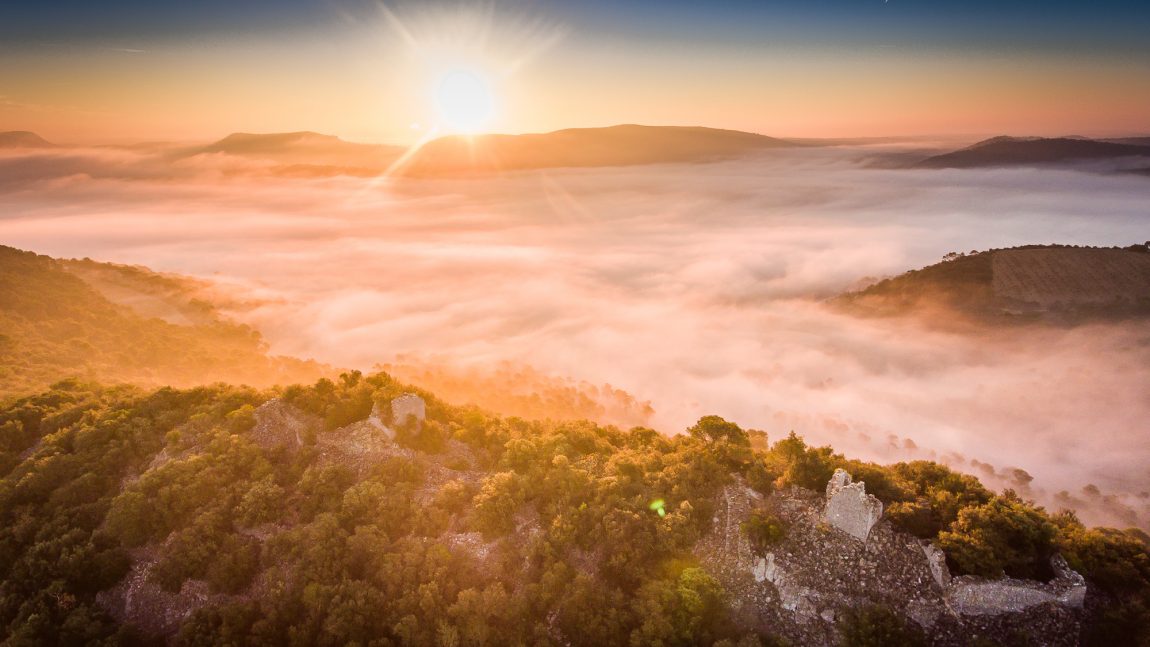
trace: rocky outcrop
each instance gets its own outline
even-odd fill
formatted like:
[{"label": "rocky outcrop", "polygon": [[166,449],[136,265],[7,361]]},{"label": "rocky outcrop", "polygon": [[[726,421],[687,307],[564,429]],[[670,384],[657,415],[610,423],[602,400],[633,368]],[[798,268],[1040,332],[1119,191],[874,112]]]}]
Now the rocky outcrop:
[{"label": "rocky outcrop", "polygon": [[360,474],[366,473],[373,465],[390,456],[399,456],[410,459],[415,453],[393,443],[394,434],[391,430],[378,424],[373,424],[373,420],[369,418],[319,435],[317,446],[322,459],[348,466]]},{"label": "rocky outcrop", "polygon": [[[1007,644],[1022,634],[1038,645],[1077,645],[1086,582],[1057,557],[1052,565],[1058,577],[1047,583],[1005,579],[991,581],[968,577],[952,578],[941,550],[891,526],[860,483],[852,483],[849,473],[838,471],[828,484],[825,497],[801,488],[791,488],[763,496],[741,484],[728,486],[716,500],[712,531],[697,544],[694,551],[702,563],[727,589],[736,621],[745,628],[775,634],[801,645],[837,645],[841,640],[838,624],[848,610],[874,604],[891,608],[922,628],[932,644],[959,646],[981,639]],[[786,523],[786,537],[762,554],[755,554],[739,525],[755,510],[766,511]]]},{"label": "rocky outcrop", "polygon": [[266,401],[254,411],[255,424],[248,434],[261,447],[269,448],[282,447],[297,448],[303,446],[307,438],[322,429],[322,421],[316,416],[307,413],[277,398]]},{"label": "rocky outcrop", "polygon": [[153,580],[151,573],[158,560],[158,549],[154,546],[135,549],[132,554],[133,565],[129,573],[115,586],[97,594],[96,599],[98,605],[119,621],[130,624],[148,636],[172,636],[186,617],[195,611],[211,604],[227,603],[232,596],[210,593],[206,582],[199,580],[187,580],[178,592],[166,592]]},{"label": "rocky outcrop", "polygon": [[[318,445],[322,456],[327,460],[337,461],[351,467],[361,473],[376,462],[390,456],[413,457],[413,451],[395,445],[396,428],[414,418],[417,425],[421,425],[425,418],[425,404],[422,398],[413,394],[404,394],[390,401],[390,416],[385,416],[378,403],[368,418],[320,435]],[[383,419],[390,418],[390,424]]]},{"label": "rocky outcrop", "polygon": [[823,517],[826,523],[862,541],[866,541],[872,529],[882,516],[883,507],[881,501],[865,492],[865,483],[853,483],[850,474],[841,469],[837,469],[826,488],[827,499]]}]

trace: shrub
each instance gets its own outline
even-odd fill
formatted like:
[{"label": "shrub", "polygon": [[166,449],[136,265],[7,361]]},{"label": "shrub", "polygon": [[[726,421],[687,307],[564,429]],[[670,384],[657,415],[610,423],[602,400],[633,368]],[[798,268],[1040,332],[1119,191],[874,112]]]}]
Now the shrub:
[{"label": "shrub", "polygon": [[939,546],[959,572],[987,577],[998,577],[1004,573],[1013,577],[1036,579],[1047,579],[1050,574],[1049,560],[1054,550],[1055,528],[1041,509],[1021,500],[1009,489],[1003,496],[995,498],[983,505],[962,509],[949,531],[939,533]]},{"label": "shrub", "polygon": [[843,636],[843,647],[915,647],[927,645],[924,635],[920,630],[906,621],[889,608],[882,606],[872,605],[848,611],[839,626]]},{"label": "shrub", "polygon": [[741,529],[747,536],[754,551],[760,554],[764,552],[770,547],[780,542],[785,537],[787,529],[786,524],[780,519],[771,513],[763,511],[757,511],[752,513],[748,519],[741,524]]}]

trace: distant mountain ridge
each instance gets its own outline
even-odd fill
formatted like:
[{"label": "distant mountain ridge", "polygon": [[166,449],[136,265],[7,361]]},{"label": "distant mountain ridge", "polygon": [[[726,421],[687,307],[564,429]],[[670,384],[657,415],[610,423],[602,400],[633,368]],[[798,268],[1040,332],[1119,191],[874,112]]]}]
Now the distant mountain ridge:
[{"label": "distant mountain ridge", "polygon": [[0,132],[0,149],[15,148],[55,148],[56,145],[46,140],[34,132],[28,131],[8,131],[6,132]]},{"label": "distant mountain ridge", "polygon": [[221,154],[283,165],[276,170],[280,174],[300,176],[321,175],[373,175],[382,172],[400,156],[405,149],[397,146],[348,142],[336,136],[307,131],[282,133],[233,133],[211,144],[180,151],[177,157],[187,157],[208,154]]},{"label": "distant mountain ridge", "polygon": [[245,154],[257,152],[283,152],[296,147],[361,146],[374,146],[366,144],[358,144],[347,142],[336,136],[307,131],[279,133],[255,133],[235,132],[201,149],[205,152],[223,152],[237,154]]},{"label": "distant mountain ridge", "polygon": [[211,144],[177,150],[177,159],[208,154],[232,156],[281,164],[276,173],[292,175],[316,175],[333,174],[374,175],[390,170],[397,176],[441,177],[548,168],[625,166],[664,163],[707,162],[733,158],[758,151],[801,145],[748,132],[698,127],[621,125],[601,128],[577,128],[537,134],[507,135],[503,134],[451,135],[433,139],[414,149],[396,146],[347,142],[335,136],[308,131],[277,133],[233,133]]},{"label": "distant mountain ridge", "polygon": [[1134,138],[1114,140],[1101,140],[1073,137],[1048,138],[999,136],[985,140],[959,150],[927,158],[915,164],[919,168],[967,168],[1044,165],[1086,160],[1110,160],[1122,158],[1150,157],[1150,138]]},{"label": "distant mountain ridge", "polygon": [[399,172],[411,176],[451,175],[551,168],[578,167],[625,166],[662,163],[704,162],[733,158],[758,151],[796,146],[788,141],[748,132],[700,127],[647,126],[629,124],[602,128],[574,128],[539,134],[507,135],[448,136],[433,140],[418,150]]}]

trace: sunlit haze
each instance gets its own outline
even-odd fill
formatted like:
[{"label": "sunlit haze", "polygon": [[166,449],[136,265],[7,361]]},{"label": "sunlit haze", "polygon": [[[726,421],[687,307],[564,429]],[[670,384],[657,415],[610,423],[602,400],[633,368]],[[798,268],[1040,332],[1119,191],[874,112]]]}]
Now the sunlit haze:
[{"label": "sunlit haze", "polygon": [[703,647],[1150,646],[1150,0],[0,0],[0,645],[151,645]]}]

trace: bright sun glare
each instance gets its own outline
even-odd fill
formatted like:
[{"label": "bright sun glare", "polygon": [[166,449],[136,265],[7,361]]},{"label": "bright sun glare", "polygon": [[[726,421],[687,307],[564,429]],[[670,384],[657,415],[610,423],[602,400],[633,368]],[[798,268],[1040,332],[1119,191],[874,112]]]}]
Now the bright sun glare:
[{"label": "bright sun glare", "polygon": [[482,76],[470,70],[457,69],[448,72],[439,79],[435,89],[435,105],[442,123],[447,129],[464,133],[476,133],[486,126],[493,116],[495,108],[493,95],[487,82]]}]

